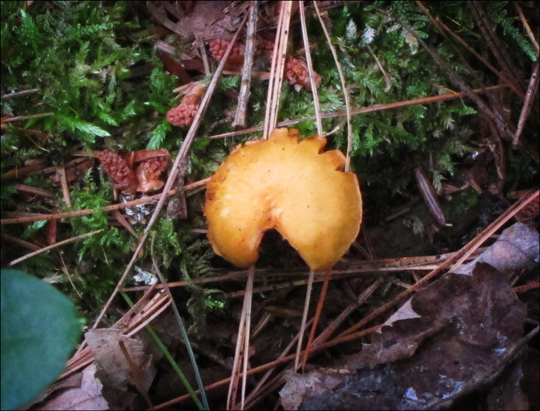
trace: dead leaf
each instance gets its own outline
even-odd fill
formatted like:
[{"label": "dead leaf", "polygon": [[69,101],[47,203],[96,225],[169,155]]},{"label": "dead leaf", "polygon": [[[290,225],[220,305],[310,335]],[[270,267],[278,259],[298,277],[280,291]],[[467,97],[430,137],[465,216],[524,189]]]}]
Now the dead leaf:
[{"label": "dead leaf", "polygon": [[[104,385],[103,393],[105,398],[116,407],[132,401],[134,396],[128,392],[128,385],[139,388],[144,392],[140,394],[146,395],[156,373],[152,363],[152,355],[145,354],[143,344],[135,339],[122,335],[122,330],[110,328],[108,329],[92,329],[85,334],[86,341],[93,354],[97,367],[96,375]],[[129,363],[120,347],[120,340],[125,345],[131,361],[138,375],[134,375]]]},{"label": "dead leaf", "polygon": [[520,386],[520,382],[523,376],[521,360],[518,360],[513,363],[511,367],[498,379],[487,398],[488,408],[490,410],[529,410],[529,403]]},{"label": "dead leaf", "polygon": [[318,371],[306,374],[298,374],[290,370],[285,372],[284,377],[287,383],[284,388],[280,391],[281,402],[284,409],[289,410],[297,410],[301,403],[306,392],[307,391],[314,393],[321,394],[325,393],[337,386],[341,381],[341,377],[337,374]]},{"label": "dead leaf", "polygon": [[[515,359],[516,347],[521,347],[523,328],[527,313],[525,304],[516,299],[508,282],[509,273],[517,268],[528,267],[538,260],[538,233],[518,223],[504,231],[495,243],[472,264],[467,266],[462,274],[448,273],[426,288],[420,291],[388,320],[379,333],[373,334],[371,344],[364,344],[361,352],[346,358],[337,368],[348,368],[353,372],[347,375],[337,374],[340,383],[321,391],[313,381],[322,381],[329,376],[336,378],[336,374],[321,370],[305,375],[301,381],[309,381],[298,387],[299,381],[290,378],[281,393],[284,409],[437,409],[449,407],[469,393],[494,384],[489,402],[496,410],[495,403],[507,407],[522,407],[526,400],[519,385],[521,366]],[[513,378],[500,377],[506,369]],[[492,263],[505,271],[501,272],[484,262]],[[291,400],[283,397],[289,394],[296,396]]]},{"label": "dead leaf", "polygon": [[[95,375],[96,371],[96,365],[92,364],[76,375],[55,384],[53,393],[47,397],[44,401],[31,408],[34,410],[109,410],[109,405],[102,395],[102,390],[103,386],[100,381]],[[78,387],[71,387],[71,383],[66,383],[79,380]],[[67,385],[70,387],[66,391]]]},{"label": "dead leaf", "polygon": [[458,268],[454,273],[469,275],[478,262],[485,262],[505,274],[512,275],[514,270],[523,269],[530,269],[536,266],[540,260],[539,251],[539,233],[530,228],[526,225],[518,222],[507,229],[503,231],[499,239],[475,260]]}]

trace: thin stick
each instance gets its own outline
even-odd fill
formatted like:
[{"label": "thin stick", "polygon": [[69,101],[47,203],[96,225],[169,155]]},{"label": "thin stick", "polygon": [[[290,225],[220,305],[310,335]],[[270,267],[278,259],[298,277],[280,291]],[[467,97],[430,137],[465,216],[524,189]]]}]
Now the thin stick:
[{"label": "thin stick", "polygon": [[[132,256],[132,257],[125,270],[108,300],[102,309],[99,315],[96,319],[92,327],[94,330],[98,326],[113,300],[116,295],[119,291],[120,287],[123,283],[128,273],[130,272],[133,265],[138,258],[139,253],[141,250],[148,235],[145,231],[142,235]],[[83,347],[84,343],[80,345]]]},{"label": "thin stick", "polygon": [[[300,11],[300,16],[303,40],[310,81],[312,92],[313,97],[316,120],[317,127],[317,131],[319,136],[324,136],[323,132],[321,116],[320,115],[320,106],[318,96],[317,87],[315,81],[310,50],[306,24],[305,12],[305,8],[304,1],[299,1]],[[302,336],[300,336],[300,343],[299,347],[301,346],[301,342]],[[303,319],[303,323],[305,323],[305,319]]]},{"label": "thin stick", "polygon": [[347,307],[313,342],[313,346],[315,347],[326,342],[333,333],[343,322],[353,312],[370,297],[383,282],[383,279],[378,279],[358,296],[357,300]]},{"label": "thin stick", "polygon": [[267,139],[271,131],[276,127],[278,115],[280,97],[282,85],[285,60],[285,56],[289,31],[291,11],[294,2],[282,2],[281,5],[280,15],[272,59],[272,65],[267,102],[267,107],[264,128],[263,139]]},{"label": "thin stick", "polygon": [[153,408],[153,405],[148,395],[148,393],[145,389],[145,384],[142,378],[141,374],[140,369],[133,361],[125,345],[124,341],[120,340],[119,339],[118,343],[121,350],[127,362],[135,383],[136,387],[142,396],[143,396],[150,408]]},{"label": "thin stick", "polygon": [[522,110],[520,116],[517,129],[512,143],[514,149],[518,148],[519,144],[519,140],[525,125],[526,120],[528,119],[531,107],[534,100],[535,95],[538,89],[539,66],[539,62],[537,61],[534,67],[529,83],[526,93],[525,99]]},{"label": "thin stick", "polygon": [[398,302],[411,294],[445,269],[454,264],[451,271],[455,270],[486,240],[517,213],[539,195],[539,191],[535,192],[523,197],[514,204],[485,229],[483,233],[472,240],[460,250],[454,254],[438,267],[409,288],[400,293],[389,302],[371,312],[359,322],[342,333],[337,337],[343,337],[350,334],[392,307]]},{"label": "thin stick", "polygon": [[[454,37],[454,39],[458,42],[470,52],[479,60],[505,83],[521,98],[524,99],[524,93],[515,86],[510,79],[488,62],[486,59],[470,46],[469,46],[467,42],[454,32],[447,26],[438,19],[438,24],[445,30]],[[421,2],[417,2],[422,10],[424,10],[424,6]]]},{"label": "thin stick", "polygon": [[[92,214],[95,210],[91,209],[85,209],[71,212],[50,214],[40,214],[32,216],[9,219],[4,219],[0,221],[0,225],[11,224],[15,224],[32,222],[76,217]],[[145,197],[127,202],[101,207],[100,210],[105,211],[110,211],[122,209],[140,204],[148,203],[159,199],[162,195],[162,193],[151,196]],[[207,184],[211,178],[207,178],[185,186],[184,187],[184,191],[194,189]],[[175,194],[177,190],[171,189],[166,196],[170,196]]]},{"label": "thin stick", "polygon": [[150,220],[144,232],[148,233],[158,218],[160,212],[168,196],[164,193],[169,193],[176,180],[180,164],[187,155],[203,117],[226,62],[239,34],[247,19],[247,13],[230,43],[208,87],[188,132],[181,146],[171,170],[161,196]]},{"label": "thin stick", "polygon": [[60,177],[60,179],[62,190],[64,202],[65,203],[67,207],[71,207],[71,203],[70,194],[67,182],[66,176],[65,169],[64,165],[62,165],[58,167],[57,171]]},{"label": "thin stick", "polygon": [[243,68],[242,71],[242,78],[237,108],[232,126],[235,127],[246,128],[246,123],[245,118],[250,92],[250,87],[256,39],[255,38],[257,26],[258,14],[258,1],[251,1],[248,21],[247,26],[247,35]]},{"label": "thin stick", "polygon": [[131,234],[137,239],[139,239],[139,237],[132,227],[128,222],[125,217],[121,214],[119,210],[113,210],[112,213],[113,217]]},{"label": "thin stick", "polygon": [[24,90],[16,92],[8,93],[10,94],[5,94],[1,96],[1,100],[6,100],[34,93],[39,92],[39,89],[35,88],[37,89]]},{"label": "thin stick", "polygon": [[[313,283],[314,277],[314,273],[311,269],[310,271],[307,286],[303,315],[300,329],[297,348],[294,367],[295,371],[299,368],[300,354],[302,347],[303,337],[305,330],[308,314]],[[303,8],[303,6],[300,7]]]},{"label": "thin stick", "polygon": [[278,29],[276,32],[276,37],[274,42],[274,46],[272,54],[271,68],[269,80],[267,99],[265,115],[265,119],[261,130],[263,130],[263,134],[262,138],[267,139],[272,129],[270,125],[271,109],[272,101],[272,92],[276,78],[276,68],[278,55],[279,45],[279,35],[284,15],[283,11],[285,6],[285,2],[281,2],[280,7],[280,12],[278,16],[278,21],[277,25]]},{"label": "thin stick", "polygon": [[56,197],[53,193],[46,190],[26,185],[22,184],[17,184],[16,187],[17,190],[22,192],[26,192],[32,194],[38,195],[49,198],[54,198]]},{"label": "thin stick", "polygon": [[523,197],[515,203],[504,213],[486,228],[483,232],[464,247],[467,247],[463,255],[452,267],[450,271],[454,271],[462,265],[477,248],[503,226],[506,222],[512,218],[522,209],[539,196],[540,191],[537,191],[527,196]]},{"label": "thin stick", "polygon": [[[351,115],[356,115],[415,105],[422,104],[427,104],[440,101],[443,101],[466,97],[468,93],[462,92],[454,92],[446,94],[409,100],[381,105],[377,105],[365,108],[351,109]],[[208,137],[210,139],[226,138],[263,131],[264,126],[258,126],[247,129],[224,133]],[[309,116],[301,118],[281,121],[277,125],[277,127],[286,127],[308,121],[316,120],[316,116]],[[509,87],[506,83],[494,86],[487,87],[484,89],[475,89],[471,91],[474,93],[483,93],[486,91],[496,90]],[[348,114],[345,111],[329,113],[321,113],[321,119],[329,118],[344,117]]]},{"label": "thin stick", "polygon": [[320,295],[316,311],[312,328],[311,329],[308,341],[304,355],[303,360],[302,369],[304,372],[308,358],[311,348],[319,318],[320,318],[326,295],[331,274],[329,269],[325,273],[323,284]]},{"label": "thin stick", "polygon": [[495,56],[499,64],[502,66],[505,73],[519,89],[523,90],[523,84],[517,75],[518,71],[513,61],[506,50],[502,45],[481,5],[479,1],[467,1],[468,6],[489,47]]},{"label": "thin stick", "polygon": [[[344,169],[347,173],[350,169],[350,157],[352,150],[352,133],[351,114],[351,110],[348,91],[345,82],[345,77],[334,46],[333,45],[329,34],[325,24],[323,20],[318,7],[317,2],[313,2],[314,6],[322,28],[325,34],[328,44],[333,56],[339,75],[346,106],[347,126],[348,139],[347,140],[347,146],[346,161]],[[312,329],[312,333],[315,327],[315,325]]]},{"label": "thin stick", "polygon": [[473,91],[464,81],[443,59],[437,51],[428,46],[426,42],[418,35],[414,29],[397,16],[395,16],[396,21],[400,23],[405,29],[408,32],[414,37],[448,75],[451,81],[455,84],[460,87],[463,92],[476,103],[478,107],[497,127],[502,133],[506,134],[509,138],[513,138],[513,134],[508,125],[502,119],[495,115],[489,106],[473,92]]},{"label": "thin stick", "polygon": [[4,123],[8,123],[17,121],[21,120],[25,120],[37,118],[46,117],[54,115],[56,113],[50,112],[46,112],[48,113],[43,113],[30,115],[20,116],[8,118],[3,120]]},{"label": "thin stick", "polygon": [[34,256],[69,243],[75,242],[75,241],[90,237],[104,230],[102,229],[77,236],[51,245],[46,247],[40,248],[40,249],[19,258],[10,262],[7,266],[12,266]]},{"label": "thin stick", "polygon": [[[233,398],[233,390],[235,393],[239,377],[238,373],[239,369],[239,365],[240,351],[242,346],[243,340],[245,336],[243,332],[246,316],[246,312],[244,308],[242,310],[238,331],[234,358],[233,363],[232,371],[227,399],[227,403],[226,407],[228,410],[233,408],[235,402],[235,398]],[[245,307],[247,303],[247,292],[244,297],[244,302],[243,307]]]},{"label": "thin stick", "polygon": [[66,265],[61,252],[59,250],[58,254],[62,263],[62,270],[68,278],[69,281],[75,291],[79,297],[81,300],[82,298],[82,296],[76,287],[72,279],[68,269]]},{"label": "thin stick", "polygon": [[5,240],[21,246],[28,249],[33,251],[37,251],[41,249],[41,247],[40,246],[12,236],[6,234],[2,234],[2,240]]},{"label": "thin stick", "polygon": [[535,38],[533,33],[528,23],[527,22],[522,10],[518,3],[519,2],[513,2],[518,12],[520,18],[525,28],[528,35],[536,50],[537,55],[537,57],[540,52],[540,48],[538,43]]},{"label": "thin stick", "polygon": [[243,378],[242,382],[241,405],[241,410],[245,409],[244,408],[247,377],[247,370],[249,359],[250,328],[251,322],[252,299],[253,293],[253,286],[255,270],[255,266],[251,266],[249,270],[248,281],[246,287],[246,299],[247,303],[245,321],[244,353],[243,360]]},{"label": "thin stick", "polygon": [[[261,390],[264,384],[274,370],[274,368],[268,370],[265,374],[259,381],[255,387],[246,399],[246,402],[248,402],[248,409],[249,407],[249,401],[252,401],[254,396]],[[295,344],[298,340],[302,334],[299,332],[291,341],[278,357],[278,359],[285,357]],[[306,323],[306,328],[310,326],[313,322],[313,318]],[[298,369],[297,367],[294,369]]]},{"label": "thin stick", "polygon": [[[378,325],[373,327],[372,327],[350,335],[346,337],[338,339],[337,338],[319,346],[312,348],[312,352],[317,352],[335,345],[365,336],[373,333],[379,330],[383,325]],[[266,364],[253,368],[248,371],[248,375],[250,375],[258,373],[288,362],[294,360],[295,354],[291,354]],[[185,400],[191,396],[187,394],[161,404],[154,407],[154,410],[165,408]],[[206,390],[210,390],[226,384],[230,382],[231,378],[227,378],[204,387]]]},{"label": "thin stick", "polygon": [[[343,275],[352,275],[362,273],[381,273],[395,271],[415,271],[432,270],[436,268],[443,262],[456,253],[448,253],[432,256],[425,256],[382,259],[367,261],[362,261],[351,263],[351,268],[340,270],[331,270],[332,276]],[[238,271],[219,276],[190,280],[189,284],[201,284],[206,283],[240,279],[248,276],[248,271]],[[281,288],[289,287],[306,284],[306,280],[298,280],[285,283],[266,286],[255,288],[254,292],[263,292]],[[256,270],[256,274],[265,274],[282,277],[285,276],[305,276],[310,273],[302,271],[284,272],[282,271],[273,273],[267,269]],[[122,288],[122,291],[142,291],[151,288],[151,286],[137,286]],[[187,281],[169,282],[168,287],[179,287],[189,285]],[[236,297],[245,295],[245,291],[240,291],[227,294],[228,297]],[[324,281],[319,274],[315,274],[314,282]],[[164,288],[161,284],[156,284],[156,289]],[[469,258],[475,258],[476,254],[472,254]],[[484,251],[480,247],[477,252]]]}]

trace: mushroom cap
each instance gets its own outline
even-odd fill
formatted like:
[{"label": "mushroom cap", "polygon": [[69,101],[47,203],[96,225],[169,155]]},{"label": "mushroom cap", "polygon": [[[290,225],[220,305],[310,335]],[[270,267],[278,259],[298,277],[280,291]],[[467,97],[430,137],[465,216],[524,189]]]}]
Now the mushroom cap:
[{"label": "mushroom cap", "polygon": [[273,130],[269,139],[249,142],[244,146],[238,146],[212,177],[207,187],[205,211],[208,222],[208,237],[215,252],[237,266],[246,267],[253,265],[258,258],[258,248],[265,231],[274,228],[294,247],[312,270],[328,269],[340,259],[358,235],[362,217],[362,201],[357,177],[354,173],[342,172],[346,158],[340,150],[322,151],[327,142],[324,137],[316,136],[299,141],[298,130],[282,128]]}]

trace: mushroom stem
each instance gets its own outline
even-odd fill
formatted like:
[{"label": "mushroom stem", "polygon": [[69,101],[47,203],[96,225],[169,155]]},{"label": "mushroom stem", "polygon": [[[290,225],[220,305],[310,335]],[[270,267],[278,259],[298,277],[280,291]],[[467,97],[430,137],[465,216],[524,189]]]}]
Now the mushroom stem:
[{"label": "mushroom stem", "polygon": [[236,409],[236,396],[239,377],[240,359],[242,355],[242,345],[244,345],[243,354],[242,386],[241,409],[244,409],[245,394],[247,373],[247,368],[249,357],[249,344],[250,334],[251,312],[253,288],[255,271],[255,265],[250,265],[248,272],[248,276],[244,298],[243,307],[240,320],[238,332],[234,359],[227,400],[227,410]]},{"label": "mushroom stem", "polygon": [[321,314],[328,287],[329,281],[331,274],[331,270],[326,270],[321,291],[314,319],[313,325],[311,329],[303,360],[302,367],[302,373],[304,370],[306,365],[313,340],[320,315]]},{"label": "mushroom stem", "polygon": [[299,334],[294,370],[297,371],[299,367],[300,355],[302,348],[303,337],[305,332],[306,325],[308,314],[312,289],[314,278],[314,271],[310,270],[307,286],[305,302],[303,315]]}]

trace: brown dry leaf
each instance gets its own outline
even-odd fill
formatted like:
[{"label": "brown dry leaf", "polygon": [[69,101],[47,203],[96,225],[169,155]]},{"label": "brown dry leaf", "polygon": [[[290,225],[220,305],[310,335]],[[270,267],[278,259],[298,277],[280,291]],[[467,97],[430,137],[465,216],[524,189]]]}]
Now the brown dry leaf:
[{"label": "brown dry leaf", "polygon": [[[489,401],[493,404],[523,405],[525,400],[519,384],[521,363],[514,361],[514,352],[521,342],[527,307],[515,297],[508,282],[512,270],[527,267],[538,260],[538,234],[519,222],[505,231],[496,242],[472,264],[461,267],[463,273],[449,273],[418,293],[394,315],[390,325],[383,326],[382,331],[373,335],[371,344],[364,344],[360,353],[348,357],[336,367],[351,370],[353,374],[339,375],[340,383],[335,390],[329,386],[321,392],[307,385],[303,389],[292,387],[303,396],[300,409],[437,409],[451,406],[465,395],[477,389],[496,384]],[[497,379],[507,367],[518,367],[509,374],[516,376],[514,380]],[[321,373],[330,374],[319,369],[317,378],[322,379]],[[289,382],[281,393],[291,389]],[[485,262],[496,266],[504,271],[499,271]]]},{"label": "brown dry leaf", "polygon": [[477,262],[484,262],[494,267],[498,270],[508,275],[512,274],[514,270],[534,268],[540,260],[539,252],[538,233],[530,228],[526,225],[518,222],[513,225],[504,231],[496,242],[491,246],[476,259],[469,263],[458,268],[455,272],[459,274],[470,274]]},{"label": "brown dry leaf", "polygon": [[298,374],[289,370],[284,373],[284,378],[287,383],[280,393],[281,403],[284,409],[289,410],[297,410],[302,402],[305,393],[308,389],[312,393],[321,394],[330,389],[332,389],[338,385],[341,381],[340,375],[318,371],[306,374]]},{"label": "brown dry leaf", "polygon": [[147,394],[156,372],[152,362],[152,355],[145,354],[143,344],[139,341],[122,335],[122,330],[111,328],[107,329],[92,329],[85,334],[86,341],[92,351],[97,367],[96,375],[103,384],[103,394],[111,405],[121,406],[132,401],[133,394],[128,392],[128,385],[139,387],[136,379],[125,356],[120,347],[119,342],[123,342],[138,373],[138,379],[143,385],[144,394]]},{"label": "brown dry leaf", "polygon": [[245,11],[245,7],[227,7],[227,2],[201,1],[194,2],[194,7],[190,15],[182,17],[181,24],[181,29],[187,33],[192,33],[196,36],[200,36],[203,41],[207,41],[216,38],[230,39],[235,31]]},{"label": "brown dry leaf", "polygon": [[523,376],[522,367],[522,360],[520,359],[511,365],[507,371],[498,379],[487,398],[488,408],[490,410],[525,410],[529,409],[529,403],[527,398],[521,389],[520,382]]},{"label": "brown dry leaf", "polygon": [[[55,384],[51,395],[48,395],[44,401],[31,408],[34,410],[109,410],[109,405],[102,395],[102,390],[103,386],[100,381],[95,375],[96,371],[96,365],[92,364],[83,370],[82,372]],[[71,384],[75,381],[79,382],[75,385]]]}]

